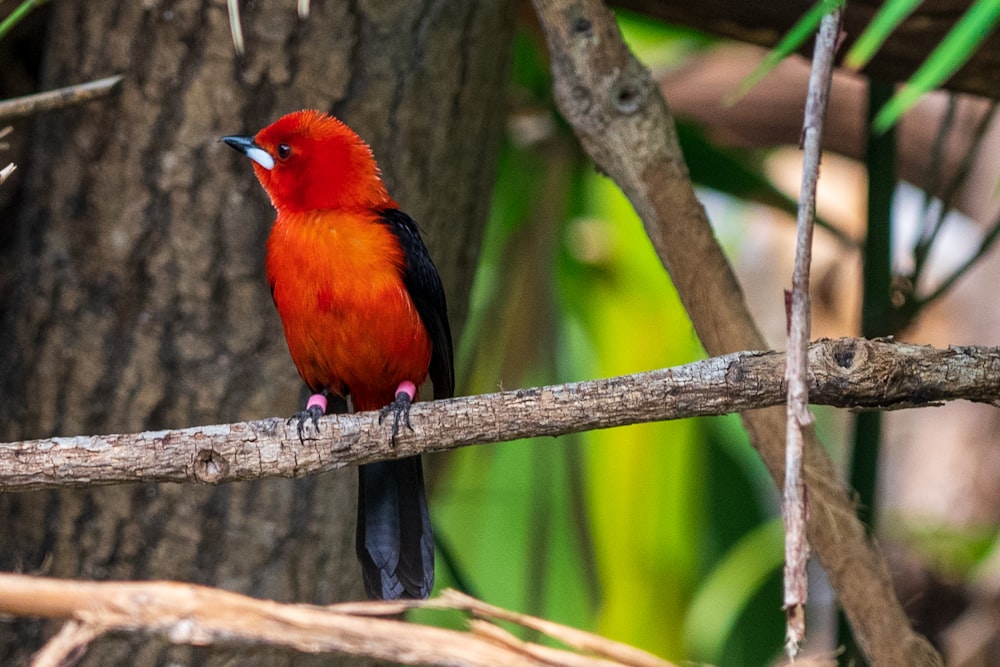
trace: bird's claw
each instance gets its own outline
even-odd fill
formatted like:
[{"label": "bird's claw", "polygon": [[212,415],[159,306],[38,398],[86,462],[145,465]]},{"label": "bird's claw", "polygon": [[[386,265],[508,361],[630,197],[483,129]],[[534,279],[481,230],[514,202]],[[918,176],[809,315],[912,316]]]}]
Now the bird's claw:
[{"label": "bird's claw", "polygon": [[393,416],[391,443],[394,448],[400,428],[400,419],[405,424],[406,428],[412,432],[413,430],[410,420],[410,408],[412,404],[412,399],[409,393],[405,391],[399,391],[396,395],[394,400],[383,408],[380,412],[379,417],[379,424],[383,423],[385,417],[391,413]]},{"label": "bird's claw", "polygon": [[318,420],[325,412],[323,408],[318,405],[311,405],[304,410],[298,412],[288,419],[289,424],[297,420],[297,431],[300,442],[304,444],[304,427],[307,422],[311,420],[317,433],[319,433],[319,425]]}]

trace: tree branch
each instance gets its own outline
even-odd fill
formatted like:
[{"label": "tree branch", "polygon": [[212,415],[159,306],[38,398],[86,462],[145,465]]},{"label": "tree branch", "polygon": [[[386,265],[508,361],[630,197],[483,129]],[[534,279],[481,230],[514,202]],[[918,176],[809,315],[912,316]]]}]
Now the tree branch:
[{"label": "tree branch", "polygon": [[803,151],[802,178],[798,206],[796,244],[788,332],[786,379],[788,383],[785,479],[782,508],[785,530],[785,556],[783,605],[786,615],[786,651],[793,660],[806,636],[805,608],[808,592],[807,564],[809,555],[806,490],[802,475],[805,430],[813,424],[814,419],[808,408],[808,350],[811,328],[810,274],[817,189],[825,119],[827,112],[834,58],[840,29],[841,7],[836,7],[821,20],[809,82],[801,144]]},{"label": "tree branch", "polygon": [[6,121],[21,118],[78,104],[111,94],[124,79],[124,75],[116,75],[92,81],[16,98],[0,101],[0,121]]},{"label": "tree branch", "polygon": [[[415,431],[400,432],[395,449],[389,444],[388,425],[379,425],[377,412],[322,417],[318,434],[309,429],[305,442],[299,442],[295,427],[278,418],[239,423],[130,434],[65,437],[0,444],[0,492],[25,491],[46,488],[147,482],[220,483],[269,477],[301,477],[372,461],[530,437],[553,436],[638,423],[738,412],[782,404],[785,400],[784,353],[751,351],[729,354],[681,366],[625,376],[415,404],[410,412]],[[875,340],[844,338],[813,343],[809,352],[811,402],[847,408],[884,409],[925,406],[942,401],[961,399],[1000,403],[1000,347],[935,348]]]},{"label": "tree branch", "polygon": [[[276,645],[311,653],[343,653],[408,664],[440,664],[489,667],[499,664],[529,667],[555,664],[576,667],[671,667],[669,663],[639,649],[552,622],[498,608],[457,592],[446,591],[433,600],[397,602],[357,602],[326,606],[280,603],[202,586],[163,581],[145,582],[88,582],[0,573],[0,613],[71,620],[35,657],[34,666],[65,664],[66,656],[77,656],[95,639],[108,631],[144,632],[156,634],[175,644]],[[411,608],[460,610],[474,617],[469,633],[401,621],[393,618]],[[513,623],[556,639],[574,650],[558,649],[518,639],[495,625],[497,620]]]},{"label": "tree branch", "polygon": [[[706,350],[711,354],[768,347],[747,308],[740,285],[716,239],[704,211],[693,190],[669,110],[648,70],[628,51],[613,16],[599,0],[533,0],[551,53],[555,100],[583,146],[601,170],[615,180],[639,214],[656,251],[668,272]],[[889,573],[855,513],[850,496],[812,429],[804,432],[804,480],[810,499],[808,538],[825,569],[866,656],[873,664],[941,665],[943,661],[926,640],[913,631],[893,591]],[[770,408],[741,414],[752,443],[780,487],[784,480],[785,410]]]},{"label": "tree branch", "polygon": [[[684,0],[614,0],[614,5],[640,12],[669,23],[686,26],[721,37],[738,40],[771,48],[789,31],[811,3],[801,3],[794,0],[777,0],[766,3],[749,3],[742,0],[703,0],[699,2]],[[914,10],[902,24],[895,29],[872,60],[861,70],[865,75],[884,81],[903,81],[909,78],[971,5],[967,0],[939,0],[932,3],[917,3]],[[967,63],[946,82],[943,88],[958,92],[964,92],[996,99],[1000,90],[1000,34],[994,32],[975,52]],[[847,3],[844,16],[844,53],[848,50],[870,22],[883,3],[876,0],[857,0]],[[803,54],[807,53],[808,44],[799,49]]]}]

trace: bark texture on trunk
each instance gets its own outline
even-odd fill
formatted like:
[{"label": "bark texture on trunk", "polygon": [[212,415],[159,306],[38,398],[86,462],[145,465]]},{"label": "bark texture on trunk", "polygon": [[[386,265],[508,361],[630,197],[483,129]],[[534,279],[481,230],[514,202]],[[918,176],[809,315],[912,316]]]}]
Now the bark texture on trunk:
[{"label": "bark texture on trunk", "polygon": [[[448,3],[426,2],[313,3],[310,18],[299,20],[293,3],[253,3],[242,8],[247,54],[242,60],[233,54],[225,2],[181,0],[157,3],[58,3],[52,7],[43,77],[47,88],[120,72],[127,76],[119,96],[39,118],[23,166],[26,183],[11,246],[3,249],[0,307],[0,439],[158,429],[290,414],[299,409],[301,390],[263,276],[264,243],[274,214],[245,161],[216,140],[224,134],[253,132],[285,112],[308,106],[335,112],[371,142],[392,193],[420,224],[447,288],[454,332],[459,334],[488,205],[502,126],[510,24],[506,2]],[[361,597],[359,570],[353,554],[354,472],[312,478],[205,487],[154,485],[0,495],[0,569],[93,579],[169,578],[224,587],[262,597],[320,603]],[[102,639],[82,664],[277,664],[311,660],[298,654],[213,654],[139,638]],[[53,628],[36,622],[1,622],[0,664],[23,664]]]}]

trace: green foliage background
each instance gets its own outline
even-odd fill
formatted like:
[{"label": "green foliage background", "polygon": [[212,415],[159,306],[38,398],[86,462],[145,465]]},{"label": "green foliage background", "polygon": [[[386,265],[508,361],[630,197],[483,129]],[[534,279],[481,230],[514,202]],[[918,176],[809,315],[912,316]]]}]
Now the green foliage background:
[{"label": "green foliage background", "polygon": [[[748,665],[768,664],[780,657],[785,626],[781,607],[782,528],[774,483],[747,441],[737,416],[633,426],[538,442],[520,442],[461,451],[438,459],[432,503],[438,532],[444,546],[438,584],[458,586],[493,603],[589,629],[677,661]],[[512,112],[482,258],[472,294],[471,315],[459,348],[460,391],[473,393],[616,375],[686,363],[704,355],[683,309],[632,208],[614,184],[595,171],[554,109],[543,40],[532,27],[524,27],[516,38],[511,86]],[[698,127],[680,122],[677,128],[692,178],[703,195],[733,202],[756,202],[794,214],[797,205],[764,177],[763,153],[715,147]],[[936,526],[910,526],[896,521],[891,536],[907,542],[933,570],[966,578],[998,545],[995,528],[973,532]],[[894,160],[869,149],[869,191],[886,195],[870,202],[864,299],[887,292],[894,279],[889,244],[876,242],[889,229],[896,181]],[[654,70],[712,42],[704,36],[619,12],[619,23],[635,53]],[[898,332],[985,253],[1000,233],[999,220],[983,236],[980,250],[933,293],[899,306]],[[851,477],[872,522],[876,467],[873,455],[856,459]],[[847,437],[842,421],[818,410],[821,441],[841,444]],[[883,109],[892,87],[871,83],[871,111]],[[750,231],[739,223],[726,227],[725,243],[737,249]],[[859,450],[878,452],[879,426]],[[850,635],[842,627],[838,641],[855,660]],[[932,231],[922,243],[931,244],[945,221],[941,212]],[[893,145],[893,135],[882,135],[881,144]],[[926,248],[914,247],[913,256],[927,255]]]},{"label": "green foliage background", "polygon": [[[780,590],[782,539],[773,484],[746,441],[737,417],[647,424],[536,442],[520,442],[462,451],[449,456],[433,489],[433,515],[456,571],[441,567],[439,585],[455,585],[454,576],[487,601],[599,632],[670,658],[729,664],[763,664],[779,655],[783,633]],[[596,172],[554,110],[540,36],[524,31],[517,36],[512,86],[517,124],[504,151],[484,253],[473,292],[472,315],[459,349],[460,390],[468,393],[616,375],[685,363],[704,356],[682,306],[634,211],[614,184]],[[714,184],[729,182],[745,196],[785,207],[791,204],[759,176],[752,156],[721,151],[705,141],[694,127],[682,131],[694,174],[703,174]],[[640,58],[652,63],[702,45],[704,38],[628,16],[621,23]],[[517,142],[533,129],[539,129],[537,141]]]}]

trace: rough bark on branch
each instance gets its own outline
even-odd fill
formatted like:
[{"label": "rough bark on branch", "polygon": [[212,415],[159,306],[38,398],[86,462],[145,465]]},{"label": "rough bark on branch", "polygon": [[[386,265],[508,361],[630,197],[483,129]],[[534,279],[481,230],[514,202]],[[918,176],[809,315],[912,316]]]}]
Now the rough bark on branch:
[{"label": "rough bark on branch", "polygon": [[[501,442],[527,437],[552,436],[644,422],[730,413],[780,405],[785,401],[784,353],[751,351],[724,355],[678,367],[619,377],[414,404],[411,415],[414,431],[402,432],[394,449],[375,412],[321,418],[319,434],[310,431],[305,442],[299,442],[295,426],[280,418],[137,434],[69,437],[0,444],[0,491],[21,491],[52,487],[149,482],[188,482],[213,484],[270,477],[302,477],[370,461],[446,450],[466,445]],[[971,347],[942,349],[876,340],[846,338],[813,343],[809,352],[810,400],[814,403],[848,408],[883,409],[925,406],[947,400],[1000,401],[1000,347]]]},{"label": "rough bark on branch", "polygon": [[802,477],[804,436],[815,420],[808,408],[808,351],[812,322],[810,285],[814,223],[816,215],[816,199],[825,122],[829,101],[833,63],[841,22],[841,7],[835,7],[823,18],[816,38],[800,145],[804,153],[799,195],[794,267],[792,275],[792,289],[788,299],[788,319],[786,379],[788,383],[785,478],[782,507],[785,530],[785,554],[783,607],[786,614],[786,650],[790,659],[794,659],[806,637],[805,607],[808,594],[807,564],[809,557],[809,547],[806,535],[808,508],[806,489]]}]

